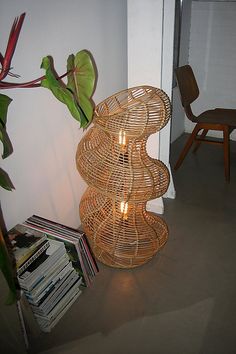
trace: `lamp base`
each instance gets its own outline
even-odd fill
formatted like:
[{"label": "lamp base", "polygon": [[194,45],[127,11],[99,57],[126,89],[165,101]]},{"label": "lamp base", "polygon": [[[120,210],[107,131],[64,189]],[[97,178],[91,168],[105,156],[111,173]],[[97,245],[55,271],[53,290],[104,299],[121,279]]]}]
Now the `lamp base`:
[{"label": "lamp base", "polygon": [[82,198],[80,205],[80,214],[82,224],[88,238],[95,257],[100,261],[106,265],[118,268],[133,268],[144,264],[153,258],[154,255],[163,247],[167,240],[168,236],[168,228],[165,222],[158,216],[150,212],[146,212],[146,203],[128,203],[128,209],[125,214],[121,208],[121,202],[110,198],[99,192],[94,188],[89,187]]}]

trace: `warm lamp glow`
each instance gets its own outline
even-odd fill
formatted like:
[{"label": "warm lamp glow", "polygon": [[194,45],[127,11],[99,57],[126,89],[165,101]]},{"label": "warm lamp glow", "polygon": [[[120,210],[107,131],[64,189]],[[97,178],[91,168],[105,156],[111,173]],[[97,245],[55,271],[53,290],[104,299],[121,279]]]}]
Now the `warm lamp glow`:
[{"label": "warm lamp glow", "polygon": [[94,118],[94,124],[80,142],[78,148],[76,158],[78,170],[89,185],[80,202],[80,214],[82,224],[90,243],[94,254],[98,260],[109,266],[120,268],[133,268],[148,262],[166,243],[168,236],[168,228],[165,222],[157,215],[146,210],[146,201],[162,196],[167,190],[169,183],[169,172],[167,167],[159,160],[151,158],[147,152],[146,143],[149,136],[163,128],[167,123],[170,117],[170,102],[168,97],[162,90],[149,86],[139,86],[116,93],[97,105]]},{"label": "warm lamp glow", "polygon": [[121,145],[122,149],[125,149],[126,145],[126,132],[124,130],[120,130],[119,133],[119,144]]},{"label": "warm lamp glow", "polygon": [[126,220],[128,216],[128,202],[125,202],[123,200],[120,204],[120,210],[122,214],[124,219]]}]

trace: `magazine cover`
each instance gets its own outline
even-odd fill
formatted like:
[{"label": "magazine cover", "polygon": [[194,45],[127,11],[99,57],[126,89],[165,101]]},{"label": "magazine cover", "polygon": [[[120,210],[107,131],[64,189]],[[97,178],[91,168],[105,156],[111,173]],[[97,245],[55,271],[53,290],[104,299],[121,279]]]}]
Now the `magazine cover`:
[{"label": "magazine cover", "polygon": [[12,247],[12,251],[15,259],[16,264],[16,268],[18,268],[35,252],[46,239],[46,235],[39,231],[30,229],[24,225],[18,224],[8,232],[8,237],[10,241]]}]

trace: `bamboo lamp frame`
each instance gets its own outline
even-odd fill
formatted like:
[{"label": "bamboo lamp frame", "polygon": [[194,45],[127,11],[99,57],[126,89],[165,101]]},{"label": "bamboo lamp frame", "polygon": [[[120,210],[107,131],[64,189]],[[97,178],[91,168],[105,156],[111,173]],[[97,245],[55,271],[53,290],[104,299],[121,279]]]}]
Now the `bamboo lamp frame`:
[{"label": "bamboo lamp frame", "polygon": [[80,173],[89,186],[80,203],[80,214],[83,227],[90,241],[94,253],[98,260],[110,266],[121,268],[132,268],[147,263],[165,243],[168,237],[168,227],[160,217],[146,211],[146,201],[162,196],[167,190],[169,183],[169,173],[167,167],[160,161],[149,157],[146,150],[146,144],[148,136],[163,128],[169,120],[170,114],[170,103],[168,97],[162,90],[147,86],[140,86],[119,92],[100,103],[95,109],[94,125],[83,138],[78,146],[76,157],[77,167]]}]

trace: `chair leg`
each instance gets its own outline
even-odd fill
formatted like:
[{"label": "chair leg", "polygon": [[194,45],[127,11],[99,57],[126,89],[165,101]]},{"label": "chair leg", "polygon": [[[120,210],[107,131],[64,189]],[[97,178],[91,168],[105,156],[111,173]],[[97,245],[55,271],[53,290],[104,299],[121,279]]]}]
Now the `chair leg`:
[{"label": "chair leg", "polygon": [[223,136],[224,140],[223,144],[224,148],[224,165],[225,177],[226,181],[230,182],[230,148],[229,141],[230,143],[229,136],[229,127],[227,126],[225,126],[223,132]]},{"label": "chair leg", "polygon": [[[193,149],[193,153],[197,153],[196,152],[200,146],[201,142],[202,141],[197,141],[196,139],[195,148]],[[203,131],[201,135],[200,136],[201,139],[205,139],[206,136],[208,132],[208,129],[203,129]]]},{"label": "chair leg", "polygon": [[174,166],[174,170],[177,170],[179,168],[187,154],[192,145],[194,140],[198,133],[200,129],[203,129],[198,125],[200,124],[196,124],[196,125],[190,136],[185,145],[180,155],[178,160],[177,161],[176,165]]}]

